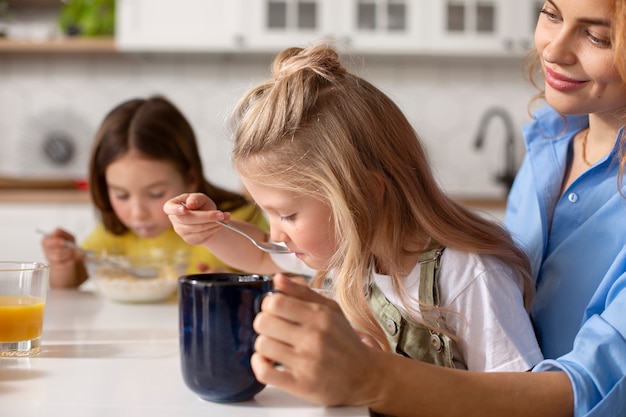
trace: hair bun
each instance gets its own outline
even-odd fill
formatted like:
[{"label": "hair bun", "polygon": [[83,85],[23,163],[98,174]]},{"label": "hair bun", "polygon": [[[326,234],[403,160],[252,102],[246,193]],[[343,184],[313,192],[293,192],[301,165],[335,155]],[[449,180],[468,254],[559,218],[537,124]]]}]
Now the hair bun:
[{"label": "hair bun", "polygon": [[328,80],[332,80],[339,75],[345,74],[347,71],[340,62],[338,53],[330,45],[317,45],[304,48],[295,47],[286,49],[276,56],[272,68],[272,74],[275,81],[292,76],[301,71],[310,71]]}]

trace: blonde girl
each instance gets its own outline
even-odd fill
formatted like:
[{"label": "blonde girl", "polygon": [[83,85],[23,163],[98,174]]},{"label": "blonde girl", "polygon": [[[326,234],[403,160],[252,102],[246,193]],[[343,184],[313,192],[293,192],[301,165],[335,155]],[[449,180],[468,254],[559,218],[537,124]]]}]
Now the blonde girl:
[{"label": "blonde girl", "polygon": [[[266,299],[254,325],[259,333],[252,362],[256,377],[314,401],[330,404],[351,403],[346,395],[358,392],[372,381],[360,378],[366,368],[421,361],[444,367],[485,371],[526,371],[542,359],[525,306],[529,307],[533,294],[528,260],[502,227],[468,211],[447,197],[437,186],[418,136],[398,107],[375,86],[346,70],[333,47],[323,45],[285,50],[274,61],[271,80],[252,89],[242,98],[233,116],[235,144],[231,158],[244,186],[269,219],[271,240],[284,243],[294,254],[268,256],[236,242],[234,236],[213,222],[228,218],[228,214],[215,209],[207,197],[197,194],[183,194],[164,205],[177,232],[192,244],[204,244],[229,264],[256,272],[306,272],[302,265],[315,270],[314,286],[321,286],[327,277],[338,305],[278,275],[274,282],[281,293]],[[387,383],[420,380],[420,374],[410,372]],[[281,371],[272,366],[277,361],[285,367]],[[359,400],[368,405],[374,398]],[[375,361],[364,360],[371,354]]]}]

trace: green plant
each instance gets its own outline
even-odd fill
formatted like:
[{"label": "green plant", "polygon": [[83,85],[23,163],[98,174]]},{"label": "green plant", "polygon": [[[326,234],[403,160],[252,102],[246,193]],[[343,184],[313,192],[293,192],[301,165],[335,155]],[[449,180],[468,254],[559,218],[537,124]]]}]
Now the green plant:
[{"label": "green plant", "polygon": [[9,5],[7,0],[0,0],[0,17],[7,16],[8,16],[9,12]]},{"label": "green plant", "polygon": [[7,0],[0,0],[0,38],[7,36],[7,28],[8,24],[12,17],[9,5]]},{"label": "green plant", "polygon": [[110,36],[114,35],[115,27],[115,0],[66,0],[58,21],[59,25],[65,34],[69,35],[94,36]]}]

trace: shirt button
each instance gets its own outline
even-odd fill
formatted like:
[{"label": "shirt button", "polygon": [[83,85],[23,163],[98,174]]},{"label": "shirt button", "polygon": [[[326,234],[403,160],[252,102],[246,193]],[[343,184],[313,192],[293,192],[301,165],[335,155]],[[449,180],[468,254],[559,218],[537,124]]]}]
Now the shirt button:
[{"label": "shirt button", "polygon": [[394,335],[397,333],[397,327],[396,323],[392,320],[391,319],[387,319],[385,323],[385,326],[389,334],[393,336]]},{"label": "shirt button", "polygon": [[568,199],[571,203],[575,203],[578,199],[578,195],[577,194],[572,192],[568,195]]},{"label": "shirt button", "polygon": [[443,343],[440,337],[436,334],[432,334],[431,337],[431,344],[433,348],[436,352],[441,352],[441,351],[443,348]]}]

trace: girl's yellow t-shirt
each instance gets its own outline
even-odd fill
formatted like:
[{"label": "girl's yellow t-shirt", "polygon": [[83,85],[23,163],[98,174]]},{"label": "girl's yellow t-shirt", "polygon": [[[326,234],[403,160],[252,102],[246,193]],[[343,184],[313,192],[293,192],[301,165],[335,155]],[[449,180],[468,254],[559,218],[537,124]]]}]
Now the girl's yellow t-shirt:
[{"label": "girl's yellow t-shirt", "polygon": [[[84,249],[100,254],[106,253],[132,256],[141,254],[152,253],[174,254],[189,251],[189,264],[186,274],[201,273],[200,266],[205,265],[211,271],[237,271],[218,259],[203,245],[192,246],[188,244],[171,228],[157,237],[148,239],[140,237],[131,232],[120,235],[115,235],[106,230],[100,222],[94,230],[80,245]],[[261,211],[253,205],[249,204],[231,212],[231,218],[237,220],[243,220],[257,225],[264,230],[268,230],[268,224]]]}]

